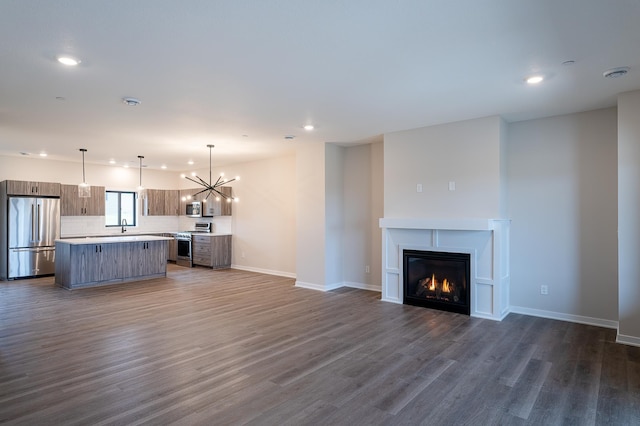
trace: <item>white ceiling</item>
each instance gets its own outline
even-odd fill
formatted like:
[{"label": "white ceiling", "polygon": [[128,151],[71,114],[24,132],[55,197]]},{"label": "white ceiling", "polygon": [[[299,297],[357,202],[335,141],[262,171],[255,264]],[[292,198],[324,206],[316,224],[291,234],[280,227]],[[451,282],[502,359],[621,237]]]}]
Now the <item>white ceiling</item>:
[{"label": "white ceiling", "polygon": [[[87,162],[105,164],[111,159],[138,164],[138,155],[144,155],[147,167],[158,168],[163,164],[176,171],[208,166],[208,144],[214,144],[213,166],[279,155],[311,141],[358,143],[389,132],[497,114],[513,121],[613,106],[619,93],[640,88],[640,1],[636,0],[401,0],[120,0],[98,1],[0,0],[0,155],[19,156],[22,151],[34,156],[45,150],[54,159],[81,161],[80,148],[87,148]],[[604,79],[603,71],[620,65],[632,68],[624,78]],[[60,65],[55,59],[60,54],[71,54],[83,60],[75,69]],[[533,73],[544,73],[548,79],[539,86],[527,86],[522,79]],[[141,106],[127,107],[121,100],[128,95],[142,100]],[[317,128],[309,133],[301,127],[312,122]],[[284,135],[295,135],[294,141],[285,140]],[[561,64],[574,59],[574,66]]]}]

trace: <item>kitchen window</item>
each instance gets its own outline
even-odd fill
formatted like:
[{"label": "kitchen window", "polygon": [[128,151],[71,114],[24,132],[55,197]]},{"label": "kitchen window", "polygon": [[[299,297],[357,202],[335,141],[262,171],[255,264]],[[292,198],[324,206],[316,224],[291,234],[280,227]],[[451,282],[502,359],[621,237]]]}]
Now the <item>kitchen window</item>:
[{"label": "kitchen window", "polygon": [[105,215],[106,217],[106,226],[122,226],[126,222],[126,226],[136,226],[136,192],[118,191],[106,191]]}]

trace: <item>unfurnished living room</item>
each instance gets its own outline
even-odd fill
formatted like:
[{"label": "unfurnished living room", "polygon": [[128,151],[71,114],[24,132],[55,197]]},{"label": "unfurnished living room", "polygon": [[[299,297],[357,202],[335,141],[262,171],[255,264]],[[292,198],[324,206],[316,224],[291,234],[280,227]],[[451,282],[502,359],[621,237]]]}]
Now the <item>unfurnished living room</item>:
[{"label": "unfurnished living room", "polygon": [[0,381],[0,423],[15,425],[209,424],[298,425],[636,425],[640,419],[640,159],[640,3],[628,0],[456,1],[252,1],[151,0],[111,2],[8,0],[0,2]]}]

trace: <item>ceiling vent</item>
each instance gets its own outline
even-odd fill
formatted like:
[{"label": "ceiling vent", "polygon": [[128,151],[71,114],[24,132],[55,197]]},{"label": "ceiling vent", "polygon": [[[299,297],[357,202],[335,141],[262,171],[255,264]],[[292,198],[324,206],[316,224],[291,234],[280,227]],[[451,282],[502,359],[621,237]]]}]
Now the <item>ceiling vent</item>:
[{"label": "ceiling vent", "polygon": [[123,103],[124,103],[129,106],[136,106],[140,104],[141,102],[141,101],[135,98],[130,97],[126,97],[124,98],[123,99]]},{"label": "ceiling vent", "polygon": [[629,67],[616,67],[618,68],[613,68],[608,70],[603,73],[603,76],[607,78],[616,78],[621,77],[625,75],[629,72]]}]

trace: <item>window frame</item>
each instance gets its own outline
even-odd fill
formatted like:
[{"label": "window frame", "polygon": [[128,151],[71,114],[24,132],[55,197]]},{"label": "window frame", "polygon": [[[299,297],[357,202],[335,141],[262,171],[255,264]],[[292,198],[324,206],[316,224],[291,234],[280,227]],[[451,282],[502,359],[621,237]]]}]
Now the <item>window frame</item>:
[{"label": "window frame", "polygon": [[[133,195],[133,223],[127,223],[124,227],[133,227],[137,226],[137,204],[138,194],[134,191],[105,190],[105,227],[122,227],[122,194],[129,194]],[[118,224],[110,224],[106,223],[107,219],[106,210],[106,201],[109,193],[118,194]]]}]

